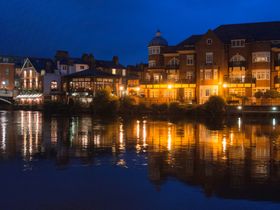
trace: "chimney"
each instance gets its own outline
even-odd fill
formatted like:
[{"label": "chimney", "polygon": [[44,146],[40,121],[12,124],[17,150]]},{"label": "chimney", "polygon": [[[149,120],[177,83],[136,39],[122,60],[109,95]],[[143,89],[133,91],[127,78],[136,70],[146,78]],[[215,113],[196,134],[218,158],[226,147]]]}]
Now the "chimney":
[{"label": "chimney", "polygon": [[112,62],[113,61],[115,65],[118,65],[119,64],[119,60],[118,56],[113,56]]},{"label": "chimney", "polygon": [[68,59],[69,58],[69,54],[68,51],[66,51],[58,50],[56,53],[55,58],[58,59]]}]

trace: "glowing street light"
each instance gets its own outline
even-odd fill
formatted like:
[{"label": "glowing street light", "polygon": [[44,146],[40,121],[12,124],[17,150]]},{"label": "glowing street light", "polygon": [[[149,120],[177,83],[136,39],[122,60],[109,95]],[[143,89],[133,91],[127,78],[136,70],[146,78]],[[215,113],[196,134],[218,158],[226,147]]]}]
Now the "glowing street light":
[{"label": "glowing street light", "polygon": [[169,84],[168,87],[168,89],[172,89],[173,87],[173,85]]}]

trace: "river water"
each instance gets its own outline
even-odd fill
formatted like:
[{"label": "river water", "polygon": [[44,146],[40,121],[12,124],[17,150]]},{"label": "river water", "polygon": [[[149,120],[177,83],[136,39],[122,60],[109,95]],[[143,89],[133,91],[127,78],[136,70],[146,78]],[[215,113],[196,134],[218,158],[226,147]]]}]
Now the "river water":
[{"label": "river water", "polygon": [[101,120],[88,115],[72,116],[45,116],[41,112],[21,111],[0,111],[0,209],[237,209],[280,209],[280,125],[277,118],[257,120],[237,118],[226,122],[211,122],[207,124],[187,120],[181,121],[155,120],[150,118]]}]

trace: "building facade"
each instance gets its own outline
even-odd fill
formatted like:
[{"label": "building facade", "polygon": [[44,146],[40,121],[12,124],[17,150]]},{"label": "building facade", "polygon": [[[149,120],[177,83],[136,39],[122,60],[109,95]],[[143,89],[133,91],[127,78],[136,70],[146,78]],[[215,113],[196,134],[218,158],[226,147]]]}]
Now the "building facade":
[{"label": "building facade", "polygon": [[169,46],[167,41],[161,35],[159,31],[148,45],[149,59],[149,65],[145,72],[145,78],[141,83],[141,92],[144,96],[146,101],[159,103],[172,101],[193,102],[201,104],[206,102],[211,95],[219,95],[225,98],[229,102],[235,102],[240,103],[244,98],[252,104],[256,100],[254,96],[256,92],[264,92],[268,90],[275,90],[280,91],[280,80],[278,79],[280,75],[280,22],[268,22],[264,23],[254,23],[242,24],[222,25],[213,30],[208,30],[205,34],[199,35],[193,35],[175,46]]}]

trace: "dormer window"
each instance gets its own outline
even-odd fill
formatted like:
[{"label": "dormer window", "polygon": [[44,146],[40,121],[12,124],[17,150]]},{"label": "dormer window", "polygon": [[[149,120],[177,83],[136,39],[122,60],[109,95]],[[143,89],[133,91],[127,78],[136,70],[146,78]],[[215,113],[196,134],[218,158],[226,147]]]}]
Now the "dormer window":
[{"label": "dormer window", "polygon": [[213,42],[212,39],[207,39],[206,43],[208,44],[206,45],[212,45]]},{"label": "dormer window", "polygon": [[245,39],[237,39],[235,40],[231,40],[231,47],[235,48],[238,47],[245,47]]},{"label": "dormer window", "polygon": [[176,58],[172,58],[168,63],[169,66],[178,66],[179,64],[179,60]]}]

